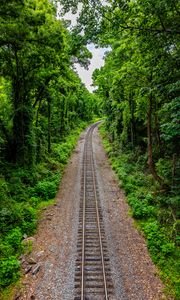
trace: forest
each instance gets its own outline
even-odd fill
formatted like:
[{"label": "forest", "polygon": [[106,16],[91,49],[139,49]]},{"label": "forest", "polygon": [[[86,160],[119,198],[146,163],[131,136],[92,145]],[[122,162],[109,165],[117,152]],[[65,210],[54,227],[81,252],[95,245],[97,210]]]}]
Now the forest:
[{"label": "forest", "polygon": [[[179,235],[180,158],[179,153],[180,120],[179,39],[180,6],[176,0],[87,0],[52,1],[44,0],[0,0],[0,62],[1,66],[0,81],[0,257],[0,293],[7,294],[21,276],[19,257],[22,253],[31,251],[32,244],[22,241],[35,233],[40,211],[43,207],[53,203],[64,168],[82,130],[97,117],[104,119],[100,129],[101,135],[110,160],[124,190],[136,225],[146,238],[148,248],[152,258],[166,287],[166,293],[175,299],[180,297],[178,273],[179,261]],[[93,72],[94,93],[90,93],[82,82],[74,68],[74,63],[78,63],[85,68],[89,66],[92,55],[86,46],[93,42],[97,47],[106,48],[104,67]],[[75,27],[69,29],[69,22],[57,17],[57,2],[61,2],[61,11],[62,15],[69,11],[75,14],[80,10]]]}]

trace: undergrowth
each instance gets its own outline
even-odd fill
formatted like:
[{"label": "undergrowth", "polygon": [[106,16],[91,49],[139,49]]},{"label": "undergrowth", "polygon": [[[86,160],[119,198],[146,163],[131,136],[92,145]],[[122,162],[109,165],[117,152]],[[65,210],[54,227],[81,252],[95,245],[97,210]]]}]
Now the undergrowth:
[{"label": "undergrowth", "polygon": [[[116,144],[109,141],[107,132],[105,131],[105,127],[101,125],[100,131],[105,149],[109,157],[111,164],[119,179],[121,187],[125,190],[127,200],[130,206],[130,210],[131,214],[136,221],[138,227],[144,235],[146,239],[148,249],[152,259],[158,268],[161,277],[165,285],[165,290],[167,294],[172,296],[176,299],[180,299],[179,270],[179,241],[178,230],[179,224],[178,205],[179,195],[176,195],[169,192],[165,193],[161,193],[160,188],[148,171],[146,165],[147,157],[139,153],[138,149],[134,151],[127,150],[121,151]],[[161,175],[167,175],[167,181],[169,174],[169,162],[163,162],[159,161],[157,165],[158,170]]]},{"label": "undergrowth", "polygon": [[27,246],[23,241],[24,238],[34,234],[37,226],[38,214],[41,209],[45,206],[54,203],[54,199],[63,173],[63,170],[82,130],[88,124],[83,122],[74,130],[58,144],[53,144],[51,154],[42,162],[36,165],[31,169],[26,169],[13,165],[4,164],[2,167],[3,172],[0,175],[0,258],[0,294],[4,295],[11,291],[13,284],[16,283],[20,275],[20,263],[18,257],[26,251],[30,251],[31,245]]}]

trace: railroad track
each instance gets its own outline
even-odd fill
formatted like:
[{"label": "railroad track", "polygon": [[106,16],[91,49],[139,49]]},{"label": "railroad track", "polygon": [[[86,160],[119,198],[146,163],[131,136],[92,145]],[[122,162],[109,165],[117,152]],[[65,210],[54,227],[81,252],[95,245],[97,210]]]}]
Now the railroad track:
[{"label": "railroad track", "polygon": [[113,283],[111,277],[111,273],[107,245],[105,235],[105,231],[101,207],[99,199],[98,185],[97,182],[95,166],[93,154],[92,137],[94,128],[97,126],[97,122],[89,128],[85,140],[83,158],[83,166],[81,184],[81,193],[79,217],[78,237],[77,246],[77,254],[75,276],[75,293],[74,300],[105,300],[112,299],[114,292]]}]

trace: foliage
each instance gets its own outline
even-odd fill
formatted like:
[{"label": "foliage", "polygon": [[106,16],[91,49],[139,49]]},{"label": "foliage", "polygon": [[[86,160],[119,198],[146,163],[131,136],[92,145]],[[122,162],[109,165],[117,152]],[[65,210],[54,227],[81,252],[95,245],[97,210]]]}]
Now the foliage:
[{"label": "foliage", "polygon": [[[178,216],[179,196],[173,195],[171,194],[167,195],[159,192],[159,187],[151,174],[148,173],[145,167],[146,163],[146,159],[144,159],[143,154],[137,156],[138,149],[133,153],[130,151],[125,151],[121,152],[117,150],[119,146],[116,142],[113,143],[108,140],[109,133],[106,132],[105,125],[100,127],[104,145],[110,159],[112,166],[116,173],[120,181],[121,186],[125,189],[127,200],[131,208],[130,212],[135,219],[138,226],[145,235],[149,251],[153,260],[157,265],[161,273],[160,274],[166,285],[167,293],[172,295],[178,299],[179,297],[178,283],[179,255],[179,246],[178,231],[179,225]],[[168,179],[169,161],[167,160],[160,160],[157,166],[163,177]]]},{"label": "foliage", "polygon": [[30,206],[28,202],[17,203],[12,199],[7,202],[5,202],[0,206],[1,224],[1,234],[5,234],[16,226],[22,228],[23,232],[23,233],[30,234],[34,231],[36,222],[36,214],[34,209]]},{"label": "foliage", "polygon": [[[108,47],[104,66],[99,70],[95,70],[93,77],[94,84],[97,88],[96,93],[101,100],[101,107],[105,116],[104,126],[108,135],[108,140],[113,144],[108,145],[108,152],[111,158],[112,165],[116,171],[122,186],[126,192],[128,201],[131,206],[131,212],[139,224],[148,224],[140,227],[144,230],[151,255],[162,271],[162,276],[174,297],[179,299],[180,295],[177,286],[177,261],[179,217],[179,208],[178,199],[180,195],[180,180],[179,131],[180,122],[179,109],[179,33],[178,23],[180,6],[173,1],[164,0],[156,1],[108,1],[101,6],[99,1],[95,1],[97,10],[94,14],[99,14],[94,31],[88,30],[97,37],[92,37],[98,45]],[[93,24],[80,17],[77,27],[84,28],[86,32]],[[83,7],[88,6],[89,12],[92,5],[92,1],[82,1]],[[75,7],[78,1],[72,1]],[[93,11],[89,15],[92,19]]]},{"label": "foliage", "polygon": [[147,244],[149,249],[153,256],[154,261],[158,262],[159,258],[161,260],[167,259],[165,258],[170,255],[174,252],[175,248],[175,244],[167,239],[167,237],[163,231],[162,227],[160,227],[157,221],[151,221],[153,222],[149,222],[143,226],[143,229],[147,237]]},{"label": "foliage", "polygon": [[56,187],[56,182],[50,182],[45,180],[43,181],[38,182],[34,189],[34,193],[33,193],[38,199],[38,197],[43,199],[46,200],[54,198],[56,194],[56,190],[57,186]]},{"label": "foliage", "polygon": [[64,135],[82,119],[86,120],[91,118],[92,111],[91,106],[93,97],[87,90],[72,67],[73,61],[79,62],[87,68],[91,54],[82,43],[75,43],[76,37],[66,29],[62,21],[56,19],[56,10],[55,5],[47,0],[18,1],[14,0],[12,4],[7,1],[3,1],[3,6],[1,6],[0,21],[0,35],[1,39],[0,48],[1,67],[0,88],[1,101],[0,112],[0,126],[2,149],[2,153],[9,162],[13,162],[23,166],[31,166],[44,157],[46,153],[51,151],[51,143]]},{"label": "foliage", "polygon": [[20,274],[19,273],[20,262],[18,261],[16,257],[12,256],[11,256],[6,259],[2,259],[0,262],[0,286],[4,287],[17,280]]},{"label": "foliage", "polygon": [[[0,204],[0,226],[1,230],[0,251],[0,257],[2,266],[0,273],[1,283],[1,287],[5,287],[14,282],[19,278],[19,269],[20,265],[17,257],[24,251],[29,251],[30,247],[22,242],[24,235],[28,236],[34,233],[37,223],[38,213],[44,206],[52,204],[52,200],[56,194],[63,171],[63,169],[76,143],[80,133],[86,125],[85,121],[80,123],[78,128],[73,130],[64,140],[62,143],[53,144],[51,155],[47,156],[45,161],[37,165],[32,169],[30,170],[18,167],[11,169],[12,166],[7,163],[5,171],[6,177],[1,176],[1,190],[2,200]],[[8,174],[13,175],[10,178]],[[24,194],[24,190],[26,191],[26,195]]]},{"label": "foliage", "polygon": [[9,231],[9,232],[6,236],[4,240],[5,244],[7,244],[11,246],[13,248],[14,252],[17,252],[21,250],[21,246],[22,234],[20,228],[16,227]]}]

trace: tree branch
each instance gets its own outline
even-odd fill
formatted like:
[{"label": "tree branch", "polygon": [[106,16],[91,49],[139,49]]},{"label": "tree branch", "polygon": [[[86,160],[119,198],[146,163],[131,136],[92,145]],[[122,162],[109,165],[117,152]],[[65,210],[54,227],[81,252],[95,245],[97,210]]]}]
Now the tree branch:
[{"label": "tree branch", "polygon": [[132,26],[128,26],[118,25],[122,28],[128,30],[137,30],[147,32],[151,32],[158,33],[163,34],[161,33],[174,34],[180,34],[180,30],[164,29],[164,28],[162,29],[150,28],[136,27]]},{"label": "tree branch", "polygon": [[41,87],[38,93],[35,101],[33,105],[33,107],[34,109],[37,103],[38,103],[41,98],[46,87],[50,81],[53,77],[55,75],[52,75],[47,78],[46,79],[44,83]]},{"label": "tree branch", "polygon": [[[170,34],[180,34],[180,30],[174,30],[169,28],[165,28],[163,24],[162,25],[162,20],[160,19],[161,24],[163,28],[163,29],[154,28],[150,27],[146,28],[139,26],[138,27],[129,25],[118,24],[120,28],[127,30],[135,30],[147,32],[151,32],[163,34],[165,33]],[[108,21],[112,23],[112,19],[111,19],[104,15],[103,17],[108,20]],[[117,17],[112,11],[111,13],[116,17]]]}]

